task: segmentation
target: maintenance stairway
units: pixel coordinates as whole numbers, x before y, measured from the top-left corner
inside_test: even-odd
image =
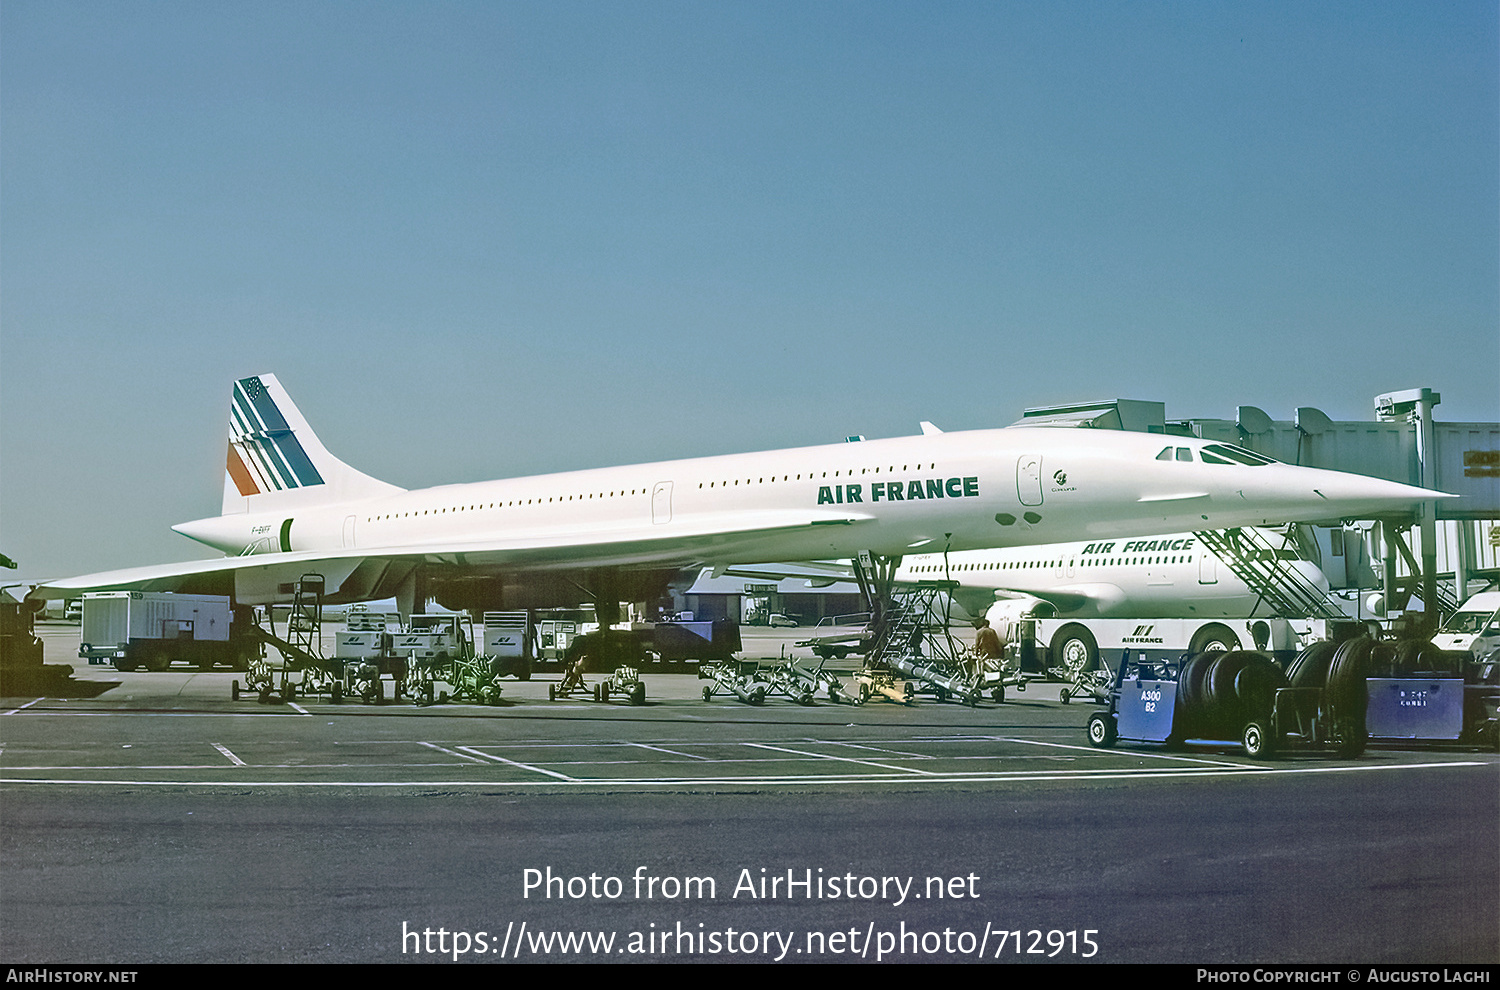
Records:
[[[1282,565],[1282,550],[1258,531],[1250,529],[1230,529],[1223,531],[1200,531],[1194,535],[1222,560],[1239,579],[1262,599],[1276,614],[1287,617],[1302,617],[1338,620],[1346,617],[1328,601],[1326,593],[1308,580],[1298,569]]]

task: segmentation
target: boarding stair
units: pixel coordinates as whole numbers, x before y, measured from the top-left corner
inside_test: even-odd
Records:
[[[1280,559],[1280,548],[1257,529],[1236,529],[1220,531],[1201,531],[1194,534],[1199,541],[1218,556],[1245,585],[1260,597],[1275,613],[1284,617],[1300,617],[1338,620],[1346,617],[1327,598],[1326,594],[1295,568],[1283,566]]]

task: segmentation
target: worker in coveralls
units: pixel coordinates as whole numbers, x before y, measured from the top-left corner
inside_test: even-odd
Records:
[[[974,650],[976,658],[976,665],[975,676],[979,673],[979,667],[987,660],[999,660],[1002,655],[1002,648],[999,636],[995,629],[990,625],[987,618],[981,617],[976,623],[977,630]]]

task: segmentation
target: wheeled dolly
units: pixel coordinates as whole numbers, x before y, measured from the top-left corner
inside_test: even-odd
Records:
[[[740,664],[734,661],[700,663],[697,677],[713,682],[703,687],[703,701],[710,701],[718,691],[734,694],[747,704],[761,705],[773,686],[761,677],[757,664],[748,672],[742,672]]]
[[[628,699],[632,706],[644,705],[646,696],[646,689],[637,668],[622,666],[616,669],[607,679],[595,684],[593,689],[594,701],[604,703],[610,702],[612,694]]]
[[[862,704],[878,696],[908,706],[913,702],[916,692],[914,684],[909,681],[898,681],[890,670],[880,670],[867,667],[858,672],[855,676],[858,694],[855,703]]]

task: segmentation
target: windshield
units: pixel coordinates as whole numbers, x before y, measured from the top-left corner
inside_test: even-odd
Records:
[[[1500,623],[1491,621],[1494,617],[1490,612],[1460,612],[1453,615],[1442,627],[1442,632],[1453,634],[1478,635],[1482,630],[1485,635],[1500,635]]]

